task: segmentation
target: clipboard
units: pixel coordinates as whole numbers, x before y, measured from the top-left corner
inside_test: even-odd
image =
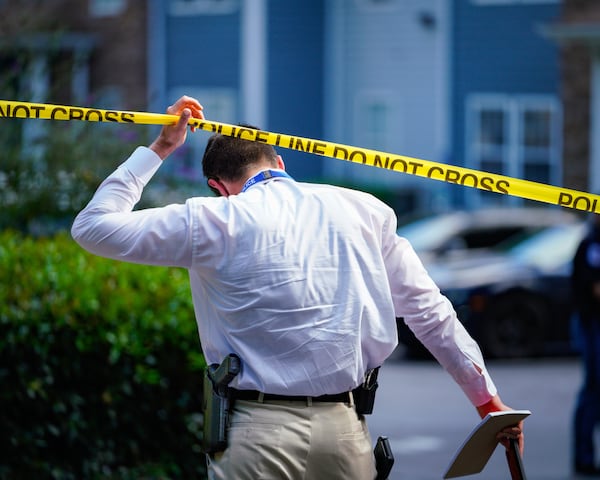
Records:
[[[509,411],[499,411],[490,413],[476,426],[463,443],[452,460],[448,469],[443,478],[446,479],[459,477],[478,473],[482,471],[498,444],[496,436],[502,429],[515,424],[524,419],[532,413],[528,410],[511,410]]]

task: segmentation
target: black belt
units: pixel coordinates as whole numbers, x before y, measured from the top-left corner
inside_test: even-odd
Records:
[[[308,396],[296,396],[262,393],[255,390],[238,390],[234,388],[230,389],[233,399],[252,401],[281,401],[316,402],[351,403],[350,392],[346,392],[338,394],[324,395],[314,397]]]

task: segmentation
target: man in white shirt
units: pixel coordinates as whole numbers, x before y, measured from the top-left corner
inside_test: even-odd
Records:
[[[217,135],[210,138],[203,159],[203,171],[217,198],[195,197],[183,204],[133,211],[146,184],[168,156],[185,142],[189,117],[204,118],[201,105],[194,98],[182,97],[166,111],[181,118],[175,126],[165,126],[149,148],[141,147],[101,184],[91,201],[77,217],[72,228],[73,238],[84,248],[98,255],[129,262],[180,267],[188,269],[199,334],[207,363],[219,363],[232,352],[241,358],[241,373],[233,379],[234,405],[228,429],[229,443],[225,451],[209,457],[209,477],[217,479],[265,478],[342,479],[376,478],[372,444],[364,417],[356,413],[351,391],[363,382],[366,372],[381,365],[397,345],[396,317],[403,317],[412,330],[461,387],[482,418],[490,411],[506,410],[487,371],[478,346],[466,332],[450,304],[429,277],[409,243],[396,235],[396,218],[393,210],[369,194],[339,187],[295,182],[285,171],[283,160],[269,145]],[[509,438],[518,438],[522,447],[521,424],[498,433],[505,447]]]

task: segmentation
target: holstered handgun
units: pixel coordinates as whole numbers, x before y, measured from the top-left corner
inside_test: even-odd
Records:
[[[364,382],[352,391],[355,405],[356,412],[361,415],[371,414],[373,411],[376,392],[378,385],[377,379],[380,366],[375,368],[370,370],[366,373]]]
[[[240,372],[241,364],[239,357],[233,353],[225,358],[221,364],[210,364],[205,371],[203,389],[204,426],[203,431],[202,452],[209,454],[224,451],[227,446],[227,430],[230,407],[230,398],[228,385],[235,376]]]

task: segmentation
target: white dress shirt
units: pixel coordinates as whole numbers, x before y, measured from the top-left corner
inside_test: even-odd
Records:
[[[204,355],[208,363],[221,362],[226,355],[236,352],[242,360],[242,371],[231,386],[277,394],[304,395],[334,394],[354,389],[362,380],[366,370],[381,365],[397,345],[396,317],[402,317],[456,381],[474,405],[486,403],[497,391],[485,367],[479,348],[459,322],[452,307],[427,274],[408,241],[397,236],[394,210],[367,193],[327,185],[309,184],[278,177],[252,185],[245,192],[228,197],[195,197],[182,204],[133,211],[142,191],[162,162],[152,150],[141,147],[102,183],[86,208],[77,216],[72,228],[73,238],[86,250],[101,256],[137,263],[183,267],[189,271],[195,314]]]

